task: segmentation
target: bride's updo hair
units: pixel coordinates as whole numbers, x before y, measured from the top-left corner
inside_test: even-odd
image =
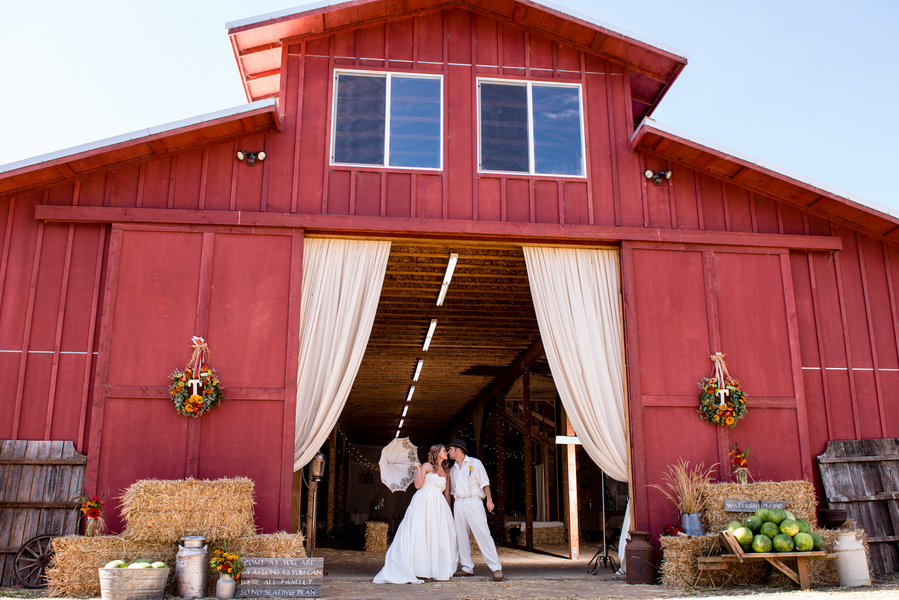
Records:
[[[447,466],[447,460],[439,461],[439,452],[446,447],[440,443],[431,447],[428,454],[428,461],[432,466],[435,473],[441,468],[446,472],[448,471]]]

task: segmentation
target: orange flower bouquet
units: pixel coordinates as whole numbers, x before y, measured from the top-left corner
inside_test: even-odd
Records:
[[[85,521],[85,536],[88,537],[99,535],[105,532],[107,528],[105,521],[102,516],[102,513],[105,502],[97,496],[88,496],[83,490],[71,498],[78,503],[76,510],[80,511]]]
[[[210,561],[210,567],[222,574],[230,576],[237,579],[245,566],[241,558],[241,552],[228,552],[226,543],[223,550],[215,550],[213,557]]]

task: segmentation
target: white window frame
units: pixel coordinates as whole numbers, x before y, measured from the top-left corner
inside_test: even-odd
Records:
[[[586,158],[586,145],[584,119],[583,87],[581,83],[568,83],[555,80],[549,81],[538,81],[490,78],[477,78],[477,133],[478,173],[484,173],[508,175],[582,179],[587,179]],[[578,89],[579,111],[579,120],[581,143],[581,175],[542,173],[535,172],[534,134],[532,89],[534,85],[541,87],[566,87]],[[482,167],[481,88],[481,83],[497,84],[527,88],[528,149],[528,155],[529,171],[503,171],[487,170]]]
[[[425,171],[436,172],[443,171],[444,157],[444,112],[445,94],[442,74],[431,74],[349,69],[334,69],[332,84],[333,93],[330,137],[329,162],[330,166],[342,166],[375,169],[391,169]],[[439,167],[414,167],[389,165],[391,110],[391,80],[393,76],[424,79],[438,80],[440,84],[440,103],[439,112],[440,116],[439,149]],[[379,77],[386,79],[384,159],[384,164],[335,162],[335,156],[337,109],[338,93],[338,79],[340,75]]]

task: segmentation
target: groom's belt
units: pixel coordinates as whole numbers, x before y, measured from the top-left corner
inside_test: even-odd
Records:
[[[477,499],[482,500],[484,497],[479,496],[475,495],[466,496],[454,495],[454,498],[458,500],[465,499]]]

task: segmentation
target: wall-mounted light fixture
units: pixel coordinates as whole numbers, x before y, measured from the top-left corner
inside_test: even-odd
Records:
[[[672,173],[671,171],[654,171],[647,169],[644,173],[646,179],[652,179],[655,185],[661,185],[663,179],[666,180],[670,180]]]
[[[437,325],[437,319],[432,319],[429,327],[423,347],[423,351],[427,351],[431,342],[435,329]]]
[[[236,158],[240,161],[246,160],[249,166],[253,166],[257,160],[264,161],[266,157],[266,153],[263,151],[255,151],[251,152],[240,150],[236,151]]]
[[[450,283],[458,258],[458,253],[451,253],[449,259],[447,267],[436,304],[438,306],[442,306],[448,290]]]

